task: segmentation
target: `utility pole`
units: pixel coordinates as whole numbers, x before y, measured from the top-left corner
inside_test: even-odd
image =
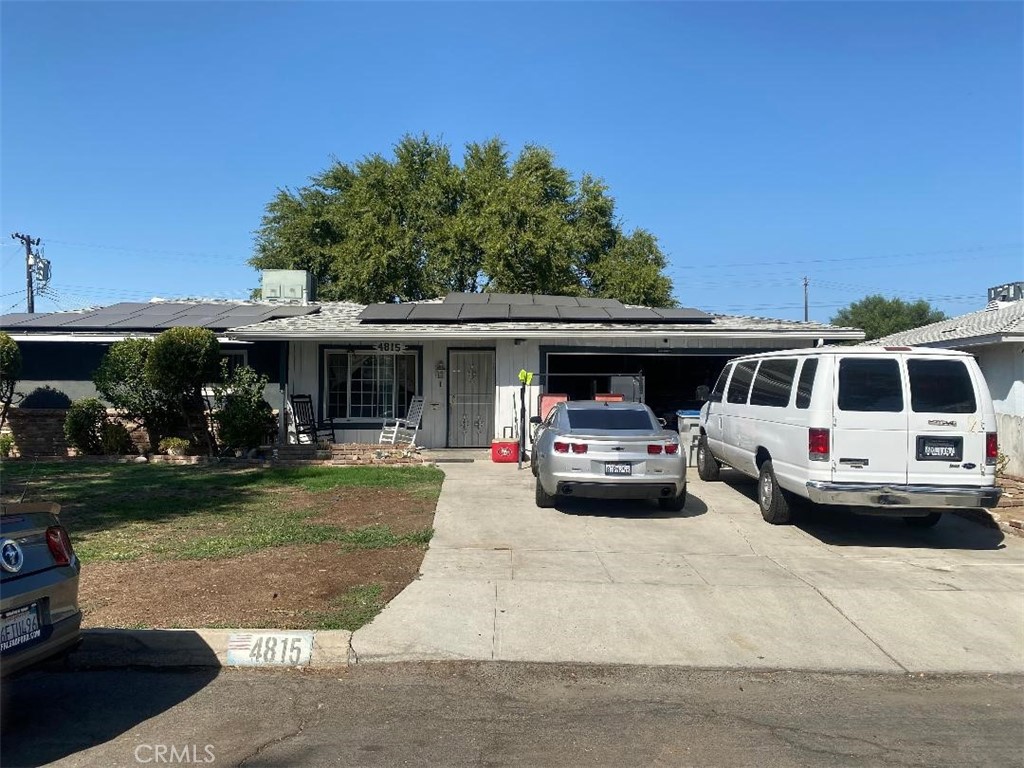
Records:
[[[803,279],[804,303],[804,322],[808,322],[809,320],[808,288],[809,282],[808,278],[805,276]]]
[[[18,233],[13,233],[11,238],[19,240],[24,244],[26,255],[26,283],[27,313],[34,313],[34,302],[33,269],[34,265],[32,247],[40,245],[41,239]]]

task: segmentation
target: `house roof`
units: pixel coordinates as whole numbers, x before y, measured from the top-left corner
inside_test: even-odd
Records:
[[[981,310],[887,336],[870,342],[871,344],[951,347],[970,346],[1007,341],[1024,340],[1024,301],[1017,301],[1010,304],[999,305],[995,303]]]
[[[796,339],[859,340],[864,337],[861,329],[836,327],[828,324],[709,314],[703,322],[668,322],[663,317],[657,322],[637,322],[633,320],[573,322],[557,319],[531,321],[519,320],[458,320],[410,322],[406,320],[364,323],[360,321],[365,305],[342,302],[328,302],[320,305],[320,313],[296,317],[271,320],[233,328],[228,336],[243,340],[278,339],[369,340],[392,340],[396,338],[466,339],[485,338],[602,338],[643,334],[654,334],[670,337],[687,336],[745,338],[781,336]]]
[[[154,301],[143,303],[121,303],[109,306],[69,312],[37,313],[17,313],[0,316],[0,327],[13,335],[102,333],[107,334],[158,333],[169,328],[183,326],[202,327],[221,332],[238,325],[247,325],[270,319],[289,318],[317,312],[318,306],[283,305],[249,302]]]

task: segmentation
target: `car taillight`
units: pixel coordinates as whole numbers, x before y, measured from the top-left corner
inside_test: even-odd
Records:
[[[65,566],[70,564],[74,556],[73,550],[70,539],[65,529],[61,526],[51,526],[46,531],[46,539],[48,547],[58,566]]]
[[[648,453],[652,455],[661,454],[663,450],[663,446],[660,444],[649,444],[647,447]]]
[[[587,444],[571,444],[571,449],[574,454],[583,454],[587,453],[588,448]]]
[[[830,457],[830,430],[825,428],[810,428],[808,432],[808,449],[809,459],[813,461],[828,461]]]
[[[997,433],[993,432],[986,433],[986,464],[991,466],[997,464],[998,454],[998,444]]]
[[[678,453],[679,449],[679,445],[674,443],[670,443],[665,446],[665,453],[670,455],[674,455]]]

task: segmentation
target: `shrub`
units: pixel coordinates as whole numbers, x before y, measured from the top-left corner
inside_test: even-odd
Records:
[[[249,366],[239,366],[229,374],[225,360],[222,364],[222,376],[225,382],[214,387],[216,410],[214,417],[218,424],[220,441],[232,448],[254,448],[264,443],[267,435],[274,425],[274,418],[272,408],[263,397],[264,389],[268,382],[268,378],[259,374]]]
[[[69,444],[83,454],[96,455],[103,453],[102,434],[102,429],[106,419],[106,409],[100,401],[94,398],[88,398],[73,403],[66,416],[64,426],[64,433]]]
[[[0,428],[5,424],[12,399],[14,395],[14,388],[21,374],[22,362],[20,350],[16,342],[6,332],[0,331]]]
[[[62,391],[46,385],[42,387],[38,387],[31,392],[20,402],[19,407],[26,409],[66,409],[71,407],[72,403],[71,398]]]
[[[191,446],[188,440],[177,437],[169,437],[161,440],[158,447],[160,452],[169,454],[173,452],[183,455],[187,453]]]
[[[205,399],[202,395],[203,386],[218,381],[220,374],[219,344],[214,333],[207,329],[191,327],[177,327],[163,332],[153,341],[145,362],[145,382],[163,397],[183,420],[194,442],[213,453],[214,442],[208,428]]]
[[[157,445],[163,436],[180,432],[186,427],[173,401],[151,385],[146,376],[146,364],[154,342],[149,338],[129,338],[115,343],[108,349],[94,375],[93,381],[99,393],[115,408],[129,418],[140,421],[148,434],[150,445]]]
[[[103,454],[112,455],[122,455],[135,453],[135,446],[127,429],[123,424],[109,421],[104,421],[101,427],[101,446]]]
[[[0,435],[0,458],[9,458],[15,442],[12,434],[5,433]]]

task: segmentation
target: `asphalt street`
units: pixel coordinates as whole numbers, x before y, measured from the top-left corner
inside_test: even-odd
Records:
[[[270,766],[641,766],[1020,766],[1024,760],[1024,678],[1003,676],[942,676],[688,670],[664,667],[450,662],[361,666],[337,673],[263,670],[36,672],[5,684],[0,762],[6,767],[44,765],[105,767],[174,764]]]

